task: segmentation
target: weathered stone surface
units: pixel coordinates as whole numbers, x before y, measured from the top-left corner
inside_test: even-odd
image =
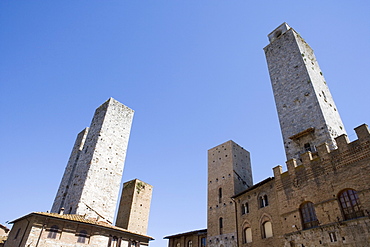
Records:
[[[58,213],[61,208],[65,208],[67,214],[74,214],[87,215],[87,217],[104,219],[108,222],[112,223],[114,217],[122,175],[131,126],[134,111],[112,98],[111,98],[98,108],[95,113],[89,129],[85,129],[78,136],[66,169],[59,189],[56,196],[51,212]]]
[[[153,186],[146,183],[137,179],[135,179],[128,182],[124,183],[120,201],[119,208],[117,213],[116,226],[123,228],[136,233],[143,234],[147,234],[147,230],[149,217],[150,208]]]
[[[298,156],[308,150],[314,151],[317,145],[327,142],[331,149],[337,148],[334,138],[346,133],[345,129],[326,82],[312,49],[295,30],[291,28],[285,23],[284,23],[268,35],[271,43],[264,48],[265,52],[277,109],[286,153],[287,160],[294,158],[298,160]]]
[[[219,246],[222,244],[225,246],[236,246],[236,232],[235,207],[231,197],[236,194],[241,192],[247,188],[253,185],[252,175],[249,152],[241,147],[233,141],[229,141],[213,148],[208,151],[208,216],[207,220],[208,234],[208,240],[207,245],[211,247],[214,246]]]

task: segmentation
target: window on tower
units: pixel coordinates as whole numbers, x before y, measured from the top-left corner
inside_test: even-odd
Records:
[[[220,235],[223,234],[223,218],[221,218],[223,217],[219,218],[219,231]]]
[[[304,148],[306,152],[311,151],[312,152],[311,146],[310,143],[305,143],[304,146]]]
[[[219,188],[218,195],[219,203],[223,202],[222,201],[222,188]]]

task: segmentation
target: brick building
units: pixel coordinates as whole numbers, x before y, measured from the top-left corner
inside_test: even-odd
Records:
[[[264,48],[285,148],[287,171],[283,172],[281,165],[273,168],[274,176],[255,184],[251,180],[251,167],[248,153],[231,140],[208,151],[208,190],[207,245],[211,247],[226,247],[241,246],[245,247],[266,246],[302,247],[307,246],[370,246],[370,134],[368,126],[364,124],[356,128],[357,140],[349,142],[341,119],[322,72],[311,48],[294,29],[284,23],[268,35],[270,43]],[[170,247],[199,247],[190,244],[192,234],[183,233],[167,237]],[[188,242],[180,241],[179,236],[188,236]],[[235,149],[241,150],[235,153]]]

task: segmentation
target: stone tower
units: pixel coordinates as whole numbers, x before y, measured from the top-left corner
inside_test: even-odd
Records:
[[[208,150],[208,202],[207,233],[208,241],[207,246],[211,247],[220,246],[237,246],[236,226],[235,217],[235,206],[231,197],[239,193],[253,185],[250,157],[250,153],[231,140],[220,145]]]
[[[128,182],[124,183],[119,207],[116,222],[116,226],[123,228],[136,233],[146,235],[147,231],[149,215],[152,192],[153,187],[146,183],[137,179],[135,179]]]
[[[104,220],[112,224],[114,217],[122,175],[131,126],[134,111],[110,97],[110,99],[96,109],[90,128],[83,130],[78,136],[74,146],[54,202],[51,212],[58,213],[63,207],[66,214],[73,214],[86,215],[87,218],[94,218],[98,220]]]
[[[331,149],[336,148],[335,137],[346,133],[345,129],[326,82],[313,52],[310,47],[294,29],[284,23],[268,35],[270,43],[264,48],[280,123],[284,144],[287,160],[294,158],[299,162],[299,155],[307,151],[316,152],[316,146],[325,142],[328,144]]]

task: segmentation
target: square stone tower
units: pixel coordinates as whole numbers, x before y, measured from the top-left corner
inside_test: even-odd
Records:
[[[284,144],[287,160],[294,158],[299,162],[299,155],[307,151],[316,152],[316,146],[326,142],[332,150],[336,147],[335,137],[346,133],[345,129],[326,82],[312,49],[294,29],[284,23],[268,35],[270,43],[264,48],[280,123]]]
[[[136,233],[146,235],[147,231],[152,194],[153,186],[146,183],[137,179],[135,179],[128,182],[124,183],[119,207],[116,222],[116,226],[123,228]]]
[[[245,190],[253,185],[250,157],[250,153],[231,140],[220,145],[208,150],[208,200],[207,235],[208,239],[207,246],[211,247],[220,246],[237,246],[235,207],[231,197]]]
[[[54,202],[51,212],[58,213],[63,207],[66,214],[73,214],[86,215],[87,218],[93,218],[106,221],[112,223],[114,217],[124,165],[126,153],[134,111],[112,98],[110,98],[96,110],[92,121],[90,127],[82,131],[78,136],[74,146]]]

